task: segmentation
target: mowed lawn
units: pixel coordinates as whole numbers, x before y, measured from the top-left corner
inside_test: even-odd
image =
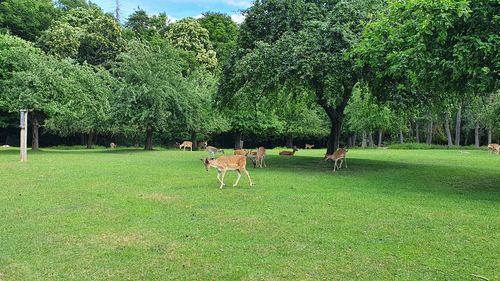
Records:
[[[206,172],[200,160],[204,152],[117,150],[45,150],[29,154],[29,163],[19,163],[17,150],[0,150],[0,280],[449,280],[478,280],[473,274],[500,280],[500,156],[481,151],[437,150],[349,150],[348,168],[332,174],[332,164],[321,161],[325,150],[299,151],[294,158],[279,157],[276,151],[269,151],[266,169],[255,169],[249,165],[249,171],[256,185],[250,188],[246,177],[242,176],[239,187],[233,188],[236,173],[227,174],[227,189],[219,190],[215,171]]]

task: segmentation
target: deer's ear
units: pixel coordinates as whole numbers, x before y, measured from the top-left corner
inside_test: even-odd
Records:
[[[203,162],[205,162],[205,159],[199,159]]]

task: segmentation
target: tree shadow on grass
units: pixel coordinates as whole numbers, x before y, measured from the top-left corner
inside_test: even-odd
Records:
[[[394,191],[437,193],[443,193],[461,196],[465,195],[471,198],[492,201],[500,201],[500,171],[493,169],[483,169],[479,167],[468,167],[423,163],[412,163],[393,161],[356,158],[348,158],[348,168],[343,168],[333,173],[333,163],[325,161],[319,157],[296,156],[287,158],[278,156],[268,156],[268,173],[277,172],[287,172],[300,177],[331,176],[333,180],[339,180],[345,183],[347,187],[361,182],[375,189],[385,189],[389,187]]]

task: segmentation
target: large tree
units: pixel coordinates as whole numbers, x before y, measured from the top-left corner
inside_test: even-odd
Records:
[[[254,96],[275,95],[284,92],[283,88],[289,90],[290,98],[300,97],[305,93],[312,96],[316,103],[324,110],[330,121],[331,128],[327,146],[327,153],[333,153],[339,145],[341,128],[344,116],[344,110],[351,96],[353,88],[359,78],[359,72],[350,53],[361,34],[363,21],[370,17],[376,1],[324,1],[290,0],[268,1],[255,1],[255,4],[245,12],[245,21],[242,25],[237,51],[225,69],[219,93],[226,102],[237,99],[240,94],[249,94]]]
[[[150,151],[153,147],[153,133],[158,132],[164,132],[172,128],[175,124],[175,120],[182,119],[188,93],[185,80],[182,74],[184,68],[183,61],[178,51],[166,42],[153,46],[135,41],[130,43],[129,50],[119,55],[118,60],[113,69],[114,73],[119,79],[121,86],[112,99],[114,113],[112,117],[117,124],[114,128],[119,128],[119,133],[127,135],[134,135],[138,133],[146,133],[145,149]]]
[[[125,27],[133,31],[134,36],[145,40],[152,41],[161,37],[165,36],[170,22],[165,12],[157,15],[148,15],[143,9],[138,9],[128,17],[126,22]]]
[[[458,1],[438,0],[434,1],[420,0],[398,1],[390,1],[387,9],[377,20],[367,25],[362,40],[356,49],[360,59],[360,64],[368,69],[366,77],[374,94],[379,97],[392,99],[396,97],[404,103],[431,105],[457,99],[464,102],[474,95],[494,92],[498,87],[500,69],[499,49],[500,43],[498,14],[500,7],[497,0]],[[459,142],[460,138],[458,134],[455,141]]]

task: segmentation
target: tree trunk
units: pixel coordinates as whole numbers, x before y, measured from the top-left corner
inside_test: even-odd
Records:
[[[352,147],[356,147],[357,134],[355,133],[353,134],[352,143]]]
[[[87,141],[86,148],[88,149],[92,149],[93,147],[93,140],[94,134],[93,132],[89,132],[88,136],[87,137]]]
[[[453,141],[452,137],[449,122],[449,118],[447,114],[445,118],[445,124],[444,122],[446,134],[447,136],[448,146],[453,146]]]
[[[288,148],[292,148],[293,146],[293,138],[292,136],[288,136],[286,139],[286,147]]]
[[[480,132],[480,128],[479,123],[476,123],[475,130],[475,145],[476,147],[480,147],[480,138],[479,134]]]
[[[366,148],[367,146],[367,135],[366,131],[363,131],[362,136],[362,142],[361,146],[362,148]]]
[[[399,129],[399,142],[400,144],[404,144],[404,137],[402,129]]]
[[[32,131],[32,150],[38,150],[39,148],[39,131],[40,123],[39,118],[36,113],[32,112],[30,112],[31,117]]]
[[[237,132],[235,136],[235,149],[242,149],[241,144],[242,137],[242,133],[241,132]]]
[[[198,148],[197,137],[197,133],[196,131],[192,131],[191,134],[192,148],[193,150],[197,150]]]
[[[433,124],[432,119],[431,122],[430,120],[428,124],[427,137],[427,142],[425,142],[429,145],[433,144],[432,143],[433,133]]]
[[[460,105],[457,112],[456,117],[455,137],[455,145],[458,146],[460,145],[461,125],[461,114],[462,106]]]
[[[80,133],[80,143],[81,145],[85,145],[86,144],[85,135],[83,132],[81,135]]]
[[[418,121],[415,122],[416,130],[416,143],[420,143],[420,140],[419,127]]]
[[[368,135],[369,141],[369,145],[370,147],[374,147],[375,146],[373,138],[373,136],[372,132],[369,132]]]
[[[330,106],[328,100],[325,98],[324,91],[325,86],[321,82],[317,82],[314,86],[316,91],[316,95],[318,104],[324,109],[331,123],[330,132],[327,143],[327,154],[331,155],[339,148],[340,142],[340,135],[343,122],[345,108],[352,94],[352,87],[355,85],[343,85],[343,94],[342,101],[334,108]]]
[[[146,130],[146,135],[145,150],[153,150],[153,131],[151,127],[148,127]]]
[[[492,142],[492,125],[489,125],[487,130],[488,138],[488,144],[491,144]]]
[[[380,129],[379,128],[378,135],[378,143],[377,145],[379,148],[382,147],[382,143],[383,131]]]

